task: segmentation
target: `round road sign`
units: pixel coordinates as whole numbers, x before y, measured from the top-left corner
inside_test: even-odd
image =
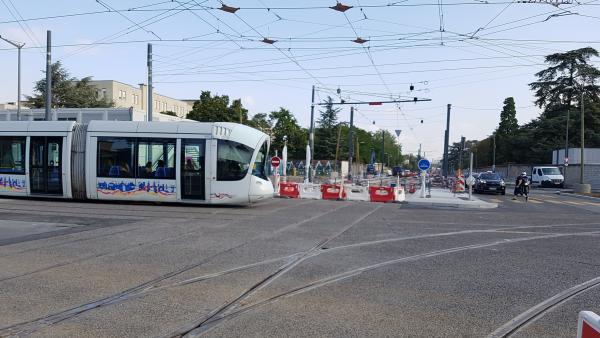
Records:
[[[271,158],[271,166],[273,167],[277,167],[279,166],[281,161],[279,157],[275,156]]]
[[[425,171],[429,169],[430,167],[430,162],[426,159],[422,159],[418,161],[418,166],[420,170]]]

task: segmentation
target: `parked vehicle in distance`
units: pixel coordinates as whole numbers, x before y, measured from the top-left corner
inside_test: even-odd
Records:
[[[532,184],[538,185],[542,187],[557,187],[564,188],[564,177],[562,173],[558,167],[547,166],[533,167],[532,171],[531,180]]]
[[[479,193],[489,192],[492,193],[499,193],[505,196],[506,189],[504,180],[500,176],[499,174],[491,172],[479,173],[474,186],[474,192]]]

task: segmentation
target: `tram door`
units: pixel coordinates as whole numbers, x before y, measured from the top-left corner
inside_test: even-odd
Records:
[[[45,194],[62,195],[62,137],[30,137],[30,192],[36,194]]]
[[[203,139],[181,139],[181,145],[182,149],[181,154],[181,195],[182,199],[194,199],[205,200],[205,147],[206,141]]]

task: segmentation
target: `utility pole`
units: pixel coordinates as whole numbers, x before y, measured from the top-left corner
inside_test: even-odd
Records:
[[[459,154],[459,171],[463,172],[462,171],[462,163],[463,151],[465,147],[465,137],[463,136],[461,136],[461,140]]]
[[[585,128],[584,115],[584,94],[582,90],[581,97],[581,138],[580,159],[580,184],[584,184],[584,150],[585,146],[584,139],[585,132],[584,126]]]
[[[310,128],[309,138],[310,152],[311,158],[310,156],[311,162],[314,155],[314,122],[315,94],[315,85],[312,86],[311,105],[311,110],[310,123],[309,130]]]
[[[569,161],[569,129],[570,109],[570,103],[569,101],[569,106],[567,112],[566,126],[565,141],[565,148],[564,163],[565,169],[563,174],[565,185],[566,183],[567,169]]]
[[[348,179],[352,181],[352,169],[353,149],[353,124],[354,108],[352,105],[350,108],[350,118],[349,133],[348,140],[349,150],[348,149],[349,160],[348,158],[349,166]]]
[[[18,64],[17,97],[17,121],[21,120],[20,119],[21,107],[21,50],[25,43],[20,43],[4,38],[1,35],[0,38],[1,39],[12,45],[17,48],[18,52]]]
[[[153,100],[152,71],[152,44],[148,43],[147,54],[148,79],[148,91],[147,114],[147,121],[152,121],[153,109]]]
[[[421,157],[421,150],[422,144],[419,144],[418,154],[417,161],[417,162],[420,161]]]
[[[496,156],[496,133],[494,133],[493,136],[493,157],[492,172],[496,173],[495,172],[495,168],[496,168],[495,162]]]
[[[384,165],[385,159],[385,129],[382,129],[382,144],[381,163],[381,167],[380,176],[384,175],[383,174]]]
[[[46,86],[45,119],[47,121],[49,121],[51,117],[52,92],[52,73],[51,66],[52,68],[51,61],[51,32],[49,29],[47,32],[47,41],[46,64]]]
[[[444,149],[444,153],[443,157],[444,161],[443,166],[443,177],[447,177],[449,173],[448,167],[449,169],[449,165],[448,161],[449,161],[448,155],[449,137],[450,120],[451,104],[447,104],[447,121],[445,134]]]

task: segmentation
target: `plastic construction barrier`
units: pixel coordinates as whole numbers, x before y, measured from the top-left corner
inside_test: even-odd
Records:
[[[465,192],[465,184],[464,179],[461,175],[460,177],[458,177],[454,185],[454,187],[453,192],[458,193]]]
[[[395,187],[394,190],[395,196],[394,198],[396,202],[404,202],[406,199],[405,190],[401,187]]]
[[[590,311],[580,311],[578,319],[578,325],[577,338],[600,338],[600,316]]]
[[[322,194],[321,198],[324,199],[329,200],[333,200],[346,199],[346,193],[342,187],[343,186],[331,184],[322,184],[320,188],[321,194]],[[341,195],[340,193],[341,190]]]
[[[347,198],[348,200],[357,201],[370,201],[370,198],[369,193],[367,187],[363,186],[349,185],[344,185],[344,190],[347,194]]]
[[[279,196],[281,197],[294,198],[299,198],[300,196],[300,191],[298,185],[298,183],[290,182],[281,182],[279,188]]]
[[[370,186],[369,189],[369,193],[371,202],[393,202],[395,194],[394,193],[394,188],[392,187],[378,186]]]
[[[301,199],[321,199],[321,195],[320,186],[321,185],[309,183],[302,183],[298,185],[299,187],[299,195]]]

